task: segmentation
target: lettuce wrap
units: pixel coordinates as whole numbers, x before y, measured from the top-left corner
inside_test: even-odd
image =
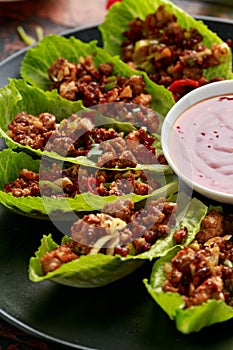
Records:
[[[225,255],[232,245],[231,235],[224,234],[207,239],[201,245],[198,239],[198,234],[195,238],[195,240],[185,247],[177,246],[166,255],[155,262],[151,273],[150,280],[144,278],[144,283],[148,292],[158,305],[166,312],[170,319],[175,321],[176,326],[179,331],[185,334],[193,332],[197,332],[203,328],[211,325],[229,320],[233,317],[233,312],[231,300],[232,289],[231,285],[232,281],[229,276],[232,274],[232,260],[230,255]],[[168,282],[168,277],[173,275],[174,281],[178,275],[175,275],[171,269],[177,261],[182,261],[182,257],[188,256],[190,250],[194,257],[191,264],[186,266],[186,270],[182,272],[186,281],[191,281],[191,283],[196,283],[194,292],[178,292],[175,290],[164,290]],[[188,266],[190,266],[193,278],[188,276]],[[227,229],[232,233],[232,220]],[[199,281],[196,279],[201,276],[202,270],[204,273]],[[214,230],[218,227],[214,224]],[[219,226],[216,231],[220,232]],[[180,271],[178,266],[176,271]],[[191,287],[186,286],[187,290]],[[206,277],[204,271],[207,271]]]
[[[69,220],[69,213],[86,212],[102,209],[105,204],[112,202],[118,198],[116,195],[102,196],[90,192],[90,191],[78,194],[74,198],[64,197],[46,197],[42,191],[42,196],[23,196],[17,197],[9,193],[3,191],[4,185],[8,184],[17,179],[21,170],[26,169],[38,173],[41,171],[41,163],[40,159],[33,159],[31,156],[24,152],[15,152],[10,149],[5,149],[0,152],[0,203],[2,204],[11,210],[21,214],[47,220],[50,216],[57,220]],[[138,202],[156,195],[161,196],[168,196],[178,191],[178,184],[176,180],[173,180],[171,176],[161,177],[161,187],[146,195],[140,195],[131,193],[121,196],[122,199],[131,198],[134,202]],[[49,183],[49,181],[45,184],[41,181],[42,185],[53,186],[53,183]],[[155,177],[159,180],[161,176]]]
[[[204,55],[214,47],[214,51],[218,46],[220,55],[219,62],[213,65],[203,65],[203,77],[202,82],[206,79],[210,81],[214,79],[232,79],[232,54],[231,50],[225,42],[215,33],[208,28],[201,20],[197,20],[192,17],[182,9],[170,1],[164,0],[150,0],[146,1],[140,0],[136,3],[132,0],[124,0],[121,2],[117,2],[109,9],[103,22],[99,27],[102,35],[103,45],[104,49],[112,55],[117,55],[127,62],[127,55],[123,55],[123,44],[131,46],[131,41],[124,36],[130,29],[130,22],[137,19],[144,21],[148,15],[154,14],[161,5],[166,13],[174,15],[180,27],[186,30],[197,30],[202,37],[200,43],[206,47],[201,55]],[[135,24],[135,34],[128,35],[132,39],[133,47],[129,51],[134,49],[133,58],[128,60],[135,63],[136,68],[146,71],[150,75],[156,75],[159,70],[159,66],[153,67],[152,63],[154,59],[159,62],[159,58],[154,55],[161,55],[151,47],[152,52],[147,52],[145,47],[153,46],[153,39],[156,46],[158,42],[152,31],[154,23],[152,18],[148,31],[151,31],[147,39],[146,34],[144,39],[136,39],[140,24],[139,22]],[[187,62],[187,68],[191,71],[194,66],[194,60],[195,56],[192,55]],[[186,72],[183,76],[186,80],[197,80],[200,84],[199,79]],[[167,86],[168,83],[168,90],[173,86],[165,81],[158,83]],[[193,87],[199,87],[194,81],[189,81],[191,87],[194,83]],[[182,56],[181,63],[190,48],[190,46]],[[170,61],[168,70],[173,69],[173,66]],[[191,31],[186,33],[186,40],[190,36]],[[179,36],[179,33],[174,32],[170,35]],[[164,60],[169,53],[164,51]],[[162,22],[162,14],[157,20]],[[182,79],[178,74],[177,80]],[[170,30],[168,26],[168,35]],[[217,54],[213,52],[214,57]],[[164,21],[164,25],[168,24]],[[172,38],[171,40],[171,48],[172,46]],[[148,23],[151,21],[148,18]],[[145,56],[143,61],[141,59]]]
[[[25,146],[13,140],[7,133],[8,129],[8,125],[12,122],[15,115],[23,111],[33,115],[38,115],[43,112],[46,112],[54,114],[58,123],[65,118],[69,118],[71,114],[80,112],[83,108],[80,101],[71,103],[70,101],[62,99],[55,91],[51,93],[45,92],[29,85],[21,79],[10,79],[9,84],[0,89],[0,107],[1,111],[0,122],[0,137],[4,138],[7,146],[8,147],[15,150],[21,150],[38,157],[42,157],[42,151],[39,149],[33,149],[25,144]]]
[[[51,234],[44,235],[41,241],[41,245],[35,254],[35,256],[30,258],[29,267],[29,277],[32,282],[40,282],[46,280],[50,280],[54,282],[80,288],[82,287],[87,288],[102,286],[117,280],[129,274],[147,261],[151,261],[155,258],[164,255],[172,249],[176,244],[173,238],[173,234],[177,227],[187,226],[189,230],[189,235],[184,239],[183,244],[192,240],[198,230],[200,222],[205,215],[207,209],[205,205],[198,200],[194,198],[188,204],[179,220],[176,226],[171,226],[170,233],[156,240],[149,250],[136,255],[132,250],[128,255],[124,257],[118,254],[113,255],[109,255],[101,253],[82,255],[77,259],[64,263],[53,271],[44,274],[42,270],[41,258],[45,256],[46,253],[51,252],[60,246],[53,240]],[[61,243],[71,242],[71,238],[64,236]]]
[[[53,149],[53,139],[49,139],[43,151],[39,148],[33,148],[26,144],[14,141],[8,134],[8,127],[12,122],[15,115],[24,111],[35,116],[45,112],[53,114],[56,118],[56,123],[61,124],[65,121],[70,121],[72,115],[77,115],[77,120],[80,119],[88,113],[94,113],[94,125],[97,127],[105,126],[106,129],[111,128],[126,135],[136,128],[129,122],[120,122],[112,118],[104,116],[98,109],[88,109],[83,107],[80,101],[69,101],[60,97],[56,91],[46,92],[34,86],[30,86],[24,81],[20,79],[12,79],[9,84],[0,90],[0,105],[2,112],[0,120],[0,136],[4,138],[7,146],[12,149],[23,151],[38,157],[46,156],[64,161],[69,161],[78,164],[96,167],[96,160],[99,154],[98,147],[93,147],[89,156],[66,156],[66,146],[61,149],[65,151],[64,155],[56,153]],[[171,168],[166,164],[154,164],[138,164],[138,168],[153,170],[163,173],[171,173]],[[157,155],[162,154],[162,149],[160,141],[160,136],[157,134],[152,134],[155,140],[153,145],[156,149]],[[71,122],[71,126],[75,128],[79,126]],[[46,146],[51,144],[51,150]],[[76,142],[76,138],[72,141]]]
[[[48,35],[34,47],[28,50],[23,60],[20,73],[24,80],[33,85],[35,85],[44,90],[48,90],[51,85],[51,80],[49,79],[48,70],[57,58],[64,58],[71,62],[79,62],[80,57],[84,58],[88,56],[92,58],[93,62],[96,67],[102,63],[113,63],[113,74],[128,77],[135,75],[143,76],[146,84],[145,91],[152,95],[152,99],[151,108],[163,116],[165,116],[174,103],[172,96],[163,87],[153,83],[143,72],[137,72],[121,61],[117,56],[113,57],[100,47],[98,47],[96,41],[84,43],[74,37],[70,37],[69,39],[56,35]]]

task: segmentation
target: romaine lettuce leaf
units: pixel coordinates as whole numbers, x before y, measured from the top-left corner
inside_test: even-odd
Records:
[[[198,331],[205,327],[209,326],[213,324],[226,321],[233,317],[233,308],[229,306],[221,300],[216,300],[212,299],[200,305],[194,306],[187,309],[183,309],[184,305],[184,302],[180,294],[171,292],[163,292],[162,287],[165,280],[164,264],[171,261],[171,260],[176,254],[179,251],[180,247],[176,247],[167,254],[167,255],[158,259],[155,263],[152,270],[150,281],[143,279],[148,292],[159,306],[168,314],[169,318],[175,321],[177,329],[181,332],[185,334]]]
[[[40,114],[43,111],[48,111],[56,116],[58,122],[65,118],[73,113],[77,113],[84,109],[80,101],[76,101],[72,102],[64,99],[59,96],[56,91],[50,92],[45,92],[39,89],[28,84],[22,79],[9,79],[9,84],[4,86],[0,90],[0,126],[3,130],[7,130],[7,126],[12,120],[15,114],[24,111],[36,115]]]
[[[103,197],[87,192],[75,196],[75,198],[64,198],[36,197],[29,196],[27,197],[16,197],[9,193],[3,192],[4,185],[13,181],[19,176],[19,172],[24,168],[37,172],[40,172],[40,160],[31,158],[26,152],[15,152],[10,149],[6,149],[0,152],[0,203],[2,204],[11,210],[21,214],[43,219],[48,219],[50,215],[51,215],[58,220],[69,220],[69,216],[66,214],[73,212],[80,212],[98,210],[102,209],[104,205],[117,199],[118,197],[114,195]],[[162,187],[147,195],[128,194],[120,197],[121,199],[130,198],[135,202],[139,202],[152,196],[168,196],[178,191],[178,183],[169,176],[162,183]]]
[[[141,265],[145,261],[151,261],[155,258],[165,255],[175,246],[175,242],[172,238],[174,230],[170,234],[163,239],[158,239],[148,252],[143,253],[136,255],[128,255],[127,257],[111,256],[100,254],[82,256],[78,259],[64,264],[56,270],[45,275],[42,272],[40,260],[46,252],[49,252],[58,246],[52,238],[51,234],[43,236],[40,246],[34,257],[31,257],[29,264],[29,278],[34,282],[39,282],[48,279],[55,282],[76,287],[95,287],[110,283],[130,273]],[[207,208],[203,203],[196,199],[192,199],[185,211],[184,216],[179,222],[179,226],[187,225],[190,231],[190,235],[194,237],[199,227],[201,221],[207,210]],[[70,238],[64,237],[62,242]],[[187,241],[191,238],[189,237]]]
[[[128,77],[136,74],[144,76],[146,87],[145,91],[151,94],[153,99],[151,106],[152,109],[164,116],[165,116],[174,103],[174,99],[171,95],[165,88],[154,83],[144,73],[133,70],[116,56],[114,57],[98,46],[95,40],[88,43],[85,43],[73,37],[69,38],[70,39],[53,34],[47,36],[34,47],[28,50],[22,62],[21,71],[21,76],[30,84],[35,85],[44,90],[48,90],[51,84],[47,72],[49,67],[57,58],[61,57],[73,62],[78,62],[80,57],[91,56],[95,65],[97,66],[101,63],[112,62],[114,65],[113,73]]]
[[[203,44],[210,48],[213,43],[223,43],[222,39],[217,34],[212,31],[200,20],[196,20],[182,9],[170,1],[164,0],[147,0],[146,2],[143,0],[139,0],[136,2],[133,0],[124,0],[121,2],[117,2],[109,9],[103,22],[99,27],[102,35],[104,49],[112,55],[119,55],[121,58],[121,44],[124,39],[123,33],[128,29],[128,25],[131,20],[138,18],[144,20],[147,15],[156,11],[160,5],[164,5],[167,11],[175,15],[180,26],[186,29],[195,28],[203,35]],[[204,76],[209,79],[219,76],[225,78],[230,79],[233,77],[232,70],[232,55],[230,50],[226,61],[219,66],[211,67],[204,72]]]

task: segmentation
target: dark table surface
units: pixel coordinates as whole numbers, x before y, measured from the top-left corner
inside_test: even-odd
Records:
[[[43,28],[44,35],[51,33],[60,33],[70,29],[82,26],[95,25],[101,22],[104,18],[106,12],[105,7],[106,0],[89,0],[84,2],[81,0],[37,0],[11,1],[0,1],[0,61],[2,61],[14,53],[26,47],[26,45],[21,39],[17,31],[17,26],[22,26],[26,32],[36,38],[36,26]],[[31,350],[36,349],[45,350],[58,349],[58,345],[49,344],[42,339],[38,339],[26,333],[0,318],[0,350]],[[190,14],[194,16],[206,16],[222,18],[224,20],[233,20],[233,4],[232,0],[224,0],[214,1],[208,0],[202,1],[180,0],[174,0],[174,3],[183,8]]]

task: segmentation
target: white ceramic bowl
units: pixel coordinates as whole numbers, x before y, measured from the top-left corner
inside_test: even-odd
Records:
[[[219,202],[233,204],[233,80],[226,80],[205,85],[192,91],[179,100],[171,109],[168,113],[163,124],[161,132],[161,140],[164,154],[168,162],[178,177],[187,185],[194,190],[207,197]],[[214,114],[210,119],[210,112],[203,114],[206,108],[207,99],[212,102],[217,99],[218,105],[213,108]],[[184,116],[184,112],[190,112],[194,105],[202,107],[192,116],[188,115]],[[228,118],[228,122],[222,122],[222,115],[226,115],[228,105],[232,110]],[[217,114],[217,126],[212,125]],[[186,120],[186,126],[182,124],[182,118]],[[217,156],[213,156],[212,152],[217,150]],[[229,140],[232,147],[229,147]],[[229,163],[226,166],[225,162]]]

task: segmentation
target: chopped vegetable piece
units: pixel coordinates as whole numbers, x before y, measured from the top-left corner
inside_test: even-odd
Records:
[[[120,2],[123,0],[108,0],[106,6],[106,10],[107,10],[116,2]]]
[[[44,32],[42,27],[40,26],[36,26],[35,30],[36,32],[38,42],[39,41],[43,39],[44,37]]]
[[[26,33],[26,32],[23,27],[19,25],[18,27],[17,25],[17,30],[21,38],[26,45],[33,45],[36,41],[33,37]]]
[[[170,85],[169,90],[170,91],[171,91],[176,102],[179,98],[181,94],[183,96],[186,91],[187,94],[187,92],[200,86],[199,82],[197,80],[191,79],[178,79],[180,80],[176,80]]]

